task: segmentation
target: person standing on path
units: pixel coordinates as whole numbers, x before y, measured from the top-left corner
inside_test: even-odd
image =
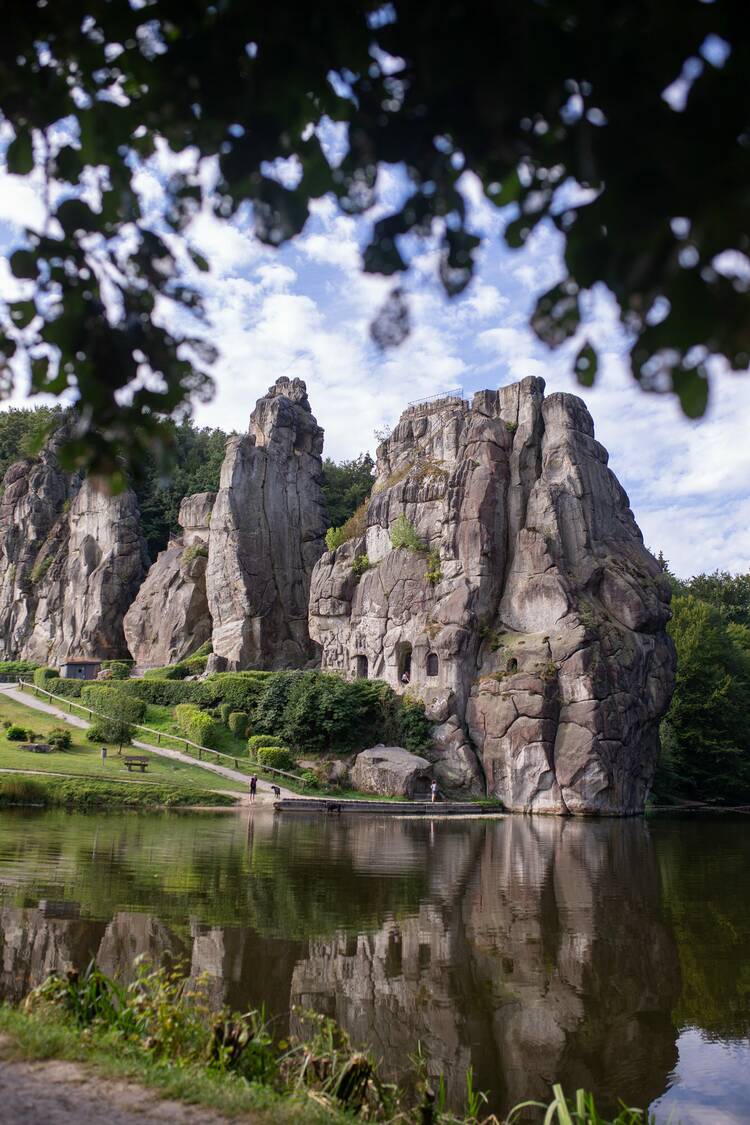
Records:
[[[431,795],[431,802],[435,803],[437,799],[438,790],[438,786],[437,782],[434,778],[431,783],[430,789]]]
[[[250,799],[251,803],[255,803],[257,784],[257,776],[253,774],[250,778]]]

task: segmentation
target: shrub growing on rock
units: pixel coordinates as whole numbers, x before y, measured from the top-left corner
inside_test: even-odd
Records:
[[[179,704],[175,709],[175,718],[181,733],[184,737],[200,745],[210,748],[217,748],[219,733],[219,726],[216,722],[207,712],[192,704]]]
[[[6,736],[10,741],[27,741],[30,733],[24,728],[17,724],[13,724],[7,729]]]
[[[281,770],[290,770],[294,768],[295,762],[290,750],[285,747],[275,746],[261,746],[257,748],[256,757],[259,765]]]
[[[395,549],[403,548],[416,553],[425,550],[425,545],[419,537],[414,527],[403,513],[395,521],[390,531],[391,544]]]
[[[233,711],[229,714],[227,724],[231,733],[240,739],[246,737],[248,726],[248,716],[246,712],[240,711]]]

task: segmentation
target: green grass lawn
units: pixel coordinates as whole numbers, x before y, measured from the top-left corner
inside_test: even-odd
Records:
[[[59,773],[110,780],[127,779],[162,782],[234,791],[244,791],[244,785],[198,767],[169,760],[139,749],[125,749],[123,753],[135,753],[148,757],[149,765],[145,775],[128,773],[115,747],[108,747],[108,757],[103,764],[100,757],[100,744],[94,745],[86,740],[85,731],[74,727],[68,727],[73,737],[73,746],[69,750],[44,754],[34,754],[20,749],[21,744],[7,739],[5,729],[0,725],[0,768]],[[62,720],[9,699],[4,692],[0,692],[0,724],[5,720],[32,730],[41,742],[53,727],[65,725]]]

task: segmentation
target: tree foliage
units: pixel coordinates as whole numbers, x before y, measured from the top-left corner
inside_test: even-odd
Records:
[[[336,463],[330,458],[326,458],[323,465],[323,492],[327,508],[330,528],[340,528],[351,517],[364,500],[368,498],[372,489],[375,464],[369,453],[362,453],[355,459]]]
[[[509,210],[504,241],[521,247],[542,220],[551,220],[563,238],[566,275],[539,299],[530,324],[552,348],[580,336],[584,295],[602,282],[614,296],[631,340],[631,372],[648,389],[675,391],[689,416],[702,414],[707,396],[706,358],[722,354],[735,369],[746,369],[750,352],[749,287],[741,275],[749,244],[750,115],[747,77],[750,55],[742,0],[584,3],[435,4],[321,0],[312,7],[160,0],[128,5],[107,0],[34,5],[8,0],[0,49],[0,110],[13,135],[6,154],[8,172],[44,181],[45,217],[10,261],[23,293],[5,307],[2,352],[27,362],[32,390],[60,394],[72,387],[85,408],[65,451],[69,463],[117,476],[120,456],[134,464],[161,436],[159,417],[183,409],[191,396],[209,394],[214,345],[203,317],[200,278],[208,263],[190,247],[190,225],[202,208],[226,220],[250,203],[256,237],[276,247],[303,231],[313,199],[331,196],[345,215],[378,213],[362,256],[364,270],[398,278],[423,239],[438,239],[438,279],[450,296],[468,286],[484,235],[473,227],[460,177],[471,171],[490,202]],[[402,286],[396,284],[373,331],[382,344],[397,343],[408,332],[409,314]],[[145,163],[155,164],[164,196],[161,210],[145,207],[137,187]],[[395,202],[380,193],[382,167],[401,163],[410,189]],[[347,132],[342,160],[328,160],[320,131],[333,121]],[[598,366],[592,345],[583,339],[574,367],[582,384],[590,385]]]
[[[685,585],[709,592],[712,600],[703,600],[691,591],[679,594],[672,600],[673,616],[669,628],[677,651],[677,676],[674,696],[662,729],[663,750],[655,787],[657,797],[678,797],[718,803],[750,801],[750,728],[746,719],[750,711],[750,625],[731,619],[737,610],[730,592],[742,587],[741,578],[700,575]],[[729,603],[729,610],[723,604],[725,594]]]

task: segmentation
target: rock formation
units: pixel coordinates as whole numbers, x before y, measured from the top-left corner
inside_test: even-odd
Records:
[[[257,403],[246,435],[230,438],[211,518],[207,586],[208,601],[213,624],[211,667],[218,669],[300,667],[315,655],[308,633],[308,601],[311,572],[323,551],[327,524],[321,486],[323,433],[311,413],[304,381],[280,378]]]
[[[674,675],[674,651],[665,631],[670,591],[659,566],[645,548],[625,493],[607,466],[607,451],[595,440],[592,420],[582,400],[567,394],[544,395],[544,381],[530,378],[498,390],[477,392],[471,403],[451,397],[410,408],[378,451],[378,475],[359,534],[319,560],[311,582],[309,635],[323,647],[322,668],[381,678],[422,698],[438,725],[432,754],[435,774],[446,789],[494,794],[513,810],[566,814],[623,814],[641,811],[657,764],[659,720],[668,706]]]
[[[178,519],[183,535],[170,541],[167,549],[160,553],[124,619],[124,632],[131,655],[138,666],[163,666],[177,662],[194,652],[211,638],[212,625],[206,591],[206,573],[208,561],[209,524],[216,494],[211,491],[187,497],[182,501]]]
[[[55,455],[59,439],[53,439],[37,458],[17,462],[7,470],[0,512],[0,649],[6,658],[19,657],[56,665],[69,657],[112,658],[127,654],[122,620],[145,575],[147,558],[135,495],[129,490],[113,496],[93,482],[62,471]]]
[[[358,754],[351,772],[351,781],[355,789],[385,796],[402,796],[407,798],[428,797],[430,792],[431,772],[429,761],[398,747],[387,747],[381,745],[364,750]]]

